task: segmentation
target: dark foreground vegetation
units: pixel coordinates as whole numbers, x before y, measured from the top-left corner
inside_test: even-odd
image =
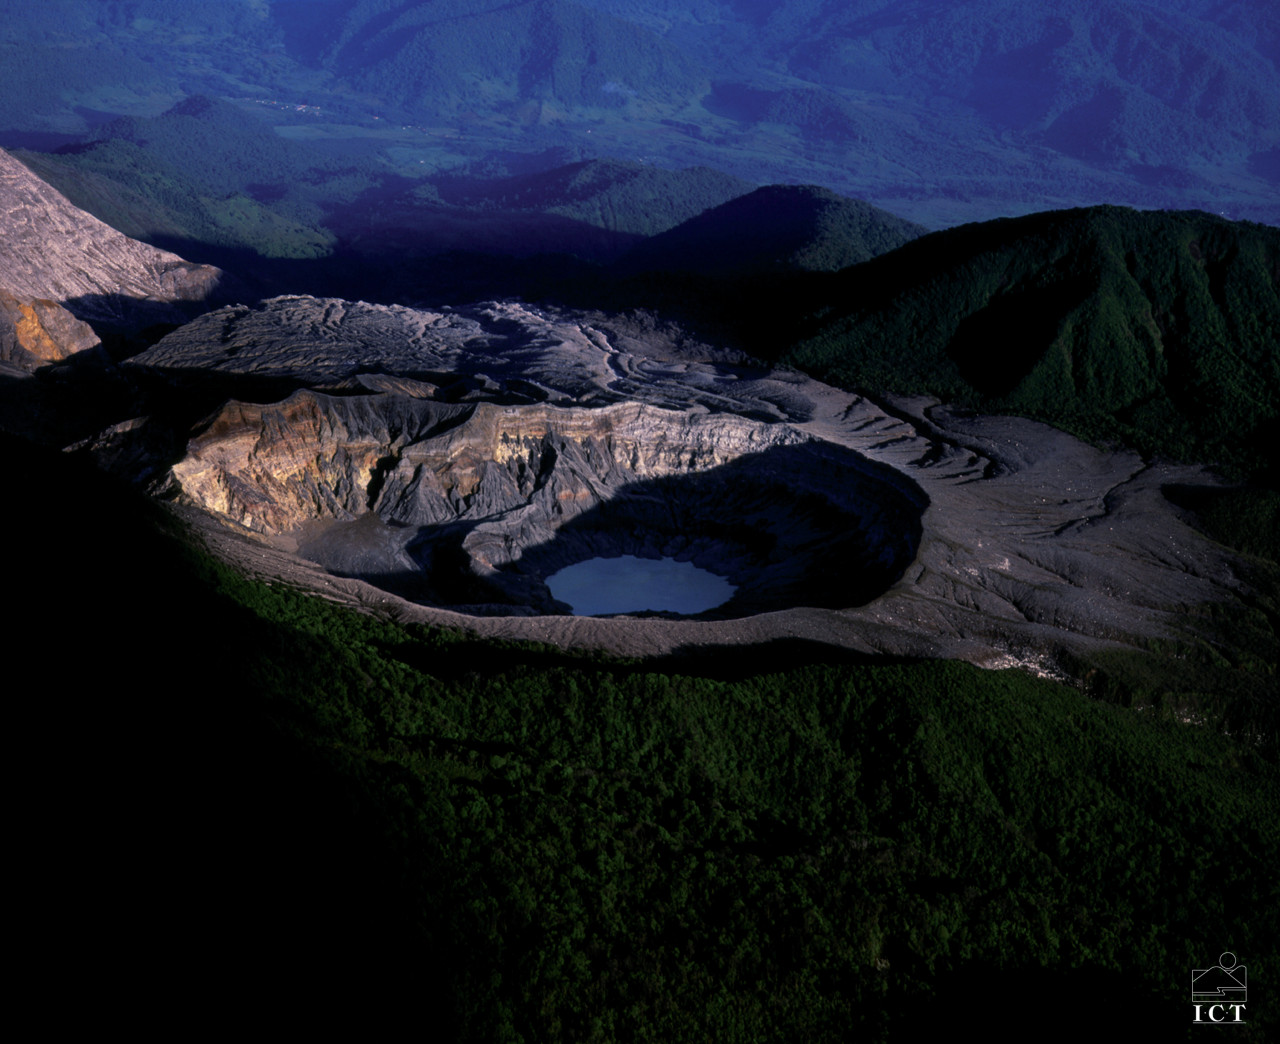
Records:
[[[1190,1021],[1189,971],[1232,949],[1262,989],[1280,973],[1274,867],[1280,864],[1280,777],[1272,744],[1180,721],[1176,698],[1133,710],[1015,672],[983,672],[958,663],[855,662],[823,648],[754,649],[627,663],[529,646],[496,645],[336,607],[316,597],[242,578],[195,550],[159,511],[54,455],[6,438],[3,480],[40,503],[39,554],[13,570],[8,594],[24,615],[11,629],[11,652],[52,682],[13,696],[26,753],[25,776],[41,782],[20,805],[28,836],[22,888],[43,914],[29,944],[36,961],[83,968],[89,1002],[134,1005],[132,973],[112,958],[123,936],[164,957],[148,975],[148,1012],[200,1002],[214,1021],[264,999],[289,1023],[416,1016],[441,1039],[478,1041],[930,1039],[976,1006],[992,1012],[990,1032],[1025,1034],[1027,1021],[1075,1031],[1100,1024],[1181,1040]],[[1277,1025],[1264,994],[1239,1040],[1263,1040]],[[32,520],[6,513],[8,547],[32,546]],[[212,998],[207,983],[231,978],[236,988]]]

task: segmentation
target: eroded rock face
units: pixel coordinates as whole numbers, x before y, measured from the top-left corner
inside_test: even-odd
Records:
[[[0,359],[32,372],[44,364],[60,361],[80,352],[100,346],[101,341],[92,328],[52,300],[22,299],[0,288]]]
[[[189,317],[177,304],[206,300],[218,285],[223,273],[212,266],[193,264],[174,254],[128,238],[74,205],[6,152],[0,148],[0,225],[5,231],[0,240],[0,287],[19,300],[52,302],[62,306],[79,319],[129,330],[152,324],[183,322]]]
[[[417,598],[474,612],[567,611],[553,601],[543,581],[561,567],[591,557],[630,554],[681,557],[729,578],[740,590],[720,615],[733,615],[796,604],[857,604],[891,584],[914,555],[923,500],[909,482],[847,451],[820,443],[792,427],[702,411],[673,411],[631,402],[594,409],[543,406],[451,405],[391,393],[343,398],[304,390],[271,407],[229,402],[193,441],[172,476],[189,500],[267,536],[292,534],[302,552],[338,574],[356,575]]]
[[[132,361],[155,375],[213,372],[232,384],[262,379],[310,387],[268,407],[231,402],[194,438],[172,474],[187,498],[329,569],[321,584],[359,601],[378,600],[355,576],[410,599],[428,619],[462,623],[485,634],[641,653],[701,645],[802,637],[872,652],[959,657],[986,664],[1041,662],[1060,651],[1150,640],[1187,627],[1189,609],[1245,592],[1232,558],[1188,527],[1160,493],[1164,484],[1206,482],[1199,469],[1147,464],[1134,454],[1102,451],[1033,421],[959,414],[931,400],[872,401],[795,374],[734,361],[639,319],[553,313],[510,302],[435,312],[295,297],[207,314]],[[561,566],[596,554],[683,556],[740,584],[726,620],[596,620],[563,616],[541,579]],[[258,546],[255,568],[277,552]]]

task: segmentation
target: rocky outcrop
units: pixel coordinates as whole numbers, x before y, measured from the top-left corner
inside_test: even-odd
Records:
[[[601,353],[601,335],[594,328],[512,302],[494,302],[472,307],[425,310],[305,296],[281,296],[255,309],[242,306],[224,307],[200,317],[131,360],[132,365],[163,371],[207,371],[330,389],[371,377],[418,378],[421,395],[451,401],[556,402],[575,406],[604,391],[614,377],[608,353]]]
[[[0,287],[18,300],[55,302],[80,320],[129,333],[153,324],[183,322],[191,315],[184,307],[207,300],[219,284],[222,272],[210,266],[190,263],[175,255],[129,238],[76,207],[4,150],[0,150],[0,249]]]
[[[0,360],[11,363],[25,370],[33,370],[48,363],[60,361],[74,354],[100,346],[101,341],[92,328],[52,300],[22,299],[0,288]]]

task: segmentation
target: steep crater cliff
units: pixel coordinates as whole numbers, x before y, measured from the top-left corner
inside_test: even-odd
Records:
[[[570,608],[553,598],[544,580],[559,569],[587,559],[623,555],[684,560],[725,577],[737,587],[734,598],[707,616],[732,617],[801,605],[838,608],[865,604],[897,580],[917,552],[926,498],[908,478],[857,453],[811,437],[788,425],[760,423],[737,416],[624,403],[597,408],[441,403],[396,393],[347,397],[303,390],[272,406],[228,402],[193,440],[172,476],[187,499],[295,550],[336,575],[358,577],[403,597],[476,615],[564,614]]]

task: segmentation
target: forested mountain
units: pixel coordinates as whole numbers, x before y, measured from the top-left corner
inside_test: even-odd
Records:
[[[753,183],[814,183],[933,227],[1072,205],[1117,203],[1141,207],[1196,208],[1274,224],[1280,169],[1280,22],[1266,0],[1150,4],[1135,0],[1029,5],[1000,0],[955,4],[876,0],[842,3],[798,0],[766,5],[719,0],[537,0],[497,5],[470,0],[243,0],[197,5],[176,22],[174,4],[64,1],[55,25],[36,4],[6,0],[0,38],[0,146],[64,143],[117,115],[154,116],[194,92],[259,104],[292,136],[362,144],[414,176],[456,169],[500,152],[579,149],[579,158],[625,159],[673,169],[707,166]]]
[[[56,154],[14,151],[24,163],[81,207],[128,235],[153,243],[193,243],[196,249],[231,249],[266,258],[308,258],[328,255],[334,239],[326,230],[279,212],[240,191],[221,197],[207,193],[184,172],[153,158],[143,148],[125,141],[98,144],[78,153]]]
[[[330,252],[334,237],[322,227],[328,210],[378,183],[377,163],[339,159],[319,149],[279,137],[261,117],[223,101],[195,95],[154,117],[123,117],[98,126],[83,145],[65,146],[53,155],[26,151],[22,158],[75,202],[127,234],[151,240],[185,240],[220,247],[242,248],[267,257],[316,257]]]
[[[787,360],[847,385],[931,392],[985,410],[1011,411],[1041,417],[1091,437],[1119,441],[1183,459],[1227,461],[1251,471],[1275,465],[1280,388],[1280,229],[1227,222],[1203,213],[1141,213],[1111,207],[1042,214],[952,229],[916,240],[891,254],[841,273],[814,293],[824,303],[811,319],[810,332]]]
[[[59,0],[55,7],[18,0],[0,0],[0,131],[48,134],[50,142],[70,140],[115,114],[156,115],[190,94],[204,92],[238,97],[250,86],[287,81],[295,65],[283,52],[270,7],[256,0],[220,0],[216,3],[173,4],[165,0],[106,0]],[[19,136],[2,142],[7,145],[37,144],[36,139]]]
[[[154,118],[124,117],[96,127],[87,140],[89,147],[102,142],[129,142],[144,150],[153,161],[180,170],[204,191],[222,196],[248,189],[262,198],[275,199],[284,195],[301,180],[316,184],[346,173],[364,173],[377,168],[373,160],[342,162],[320,148],[281,137],[262,116],[217,99],[195,94]]]
[[[999,191],[991,177],[997,165],[1022,182],[1009,195],[1072,200],[1070,179],[1110,181],[1113,200],[1142,204],[1160,197],[1213,198],[1233,195],[1222,174],[1275,185],[1280,142],[1280,14],[1264,0],[1219,4],[1195,0],[1155,5],[1132,0],[1029,5],[1003,0],[958,4],[873,0],[846,3],[793,0],[777,4],[593,0],[593,6],[642,21],[671,41],[705,56],[718,75],[707,108],[732,119],[751,137],[776,123],[795,128],[815,147],[834,142],[901,162],[943,196]],[[907,214],[923,188],[866,172],[884,187],[867,195],[881,205]],[[973,151],[968,160],[952,147],[960,141]]]
[[[296,19],[303,49],[319,53],[322,65],[358,88],[373,93],[400,111],[436,114],[480,106],[487,110],[508,108],[511,119],[532,123],[546,117],[539,106],[621,109],[633,104],[675,107],[696,99],[705,89],[705,76],[694,59],[641,27],[568,0],[552,0],[496,5],[478,0],[438,0],[432,3],[407,3],[403,0],[348,0],[323,5],[325,16]]]
[[[426,180],[405,178],[371,157],[350,156],[275,134],[259,113],[203,96],[192,96],[156,117],[124,117],[97,127],[84,145],[66,146],[53,154],[24,151],[21,158],[78,204],[129,235],[151,240],[199,242],[218,248],[238,248],[265,258],[310,258],[328,255],[339,241],[370,244],[375,251],[406,249],[421,255],[461,249],[509,254],[556,252],[611,258],[642,236],[660,232],[751,189],[751,185],[706,167],[674,172],[633,162],[590,160],[496,179],[468,169]]]
[[[811,84],[850,100],[879,93],[918,101],[949,99],[978,115],[989,127],[1020,133],[1072,156],[1155,167],[1195,161],[1236,161],[1279,144],[1280,76],[1274,63],[1280,46],[1280,14],[1265,2],[1212,3],[1192,0],[1156,5],[1130,0],[1029,5],[1003,0],[957,4],[880,0],[681,4],[624,0],[590,0],[592,6],[641,20],[646,13],[669,39],[702,49],[727,67],[767,70]],[[756,96],[754,119],[780,115],[786,91],[780,88]],[[737,32],[721,31],[720,20],[732,24]],[[845,115],[853,132],[853,110]]]
[[[709,275],[726,275],[785,270],[835,271],[886,253],[924,233],[925,229],[864,203],[812,186],[766,186],[713,208],[662,234],[653,236],[631,252],[626,261],[628,268],[696,272]]]

